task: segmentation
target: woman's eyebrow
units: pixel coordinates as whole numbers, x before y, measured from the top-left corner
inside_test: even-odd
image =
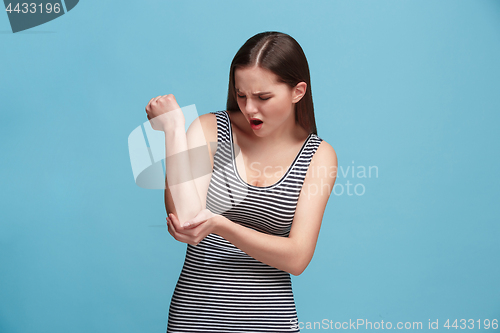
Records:
[[[252,94],[256,96],[259,95],[270,94],[273,92],[256,92]],[[236,87],[236,92],[241,93],[241,91],[237,88]]]

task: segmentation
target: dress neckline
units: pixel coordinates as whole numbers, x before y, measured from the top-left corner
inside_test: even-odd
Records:
[[[289,167],[283,176],[275,183],[271,185],[262,187],[249,184],[241,178],[237,169],[235,158],[234,145],[232,126],[232,123],[229,115],[227,111],[223,111],[226,116],[228,120],[229,128],[229,133],[231,149],[231,156],[233,168],[234,172],[236,176],[242,184],[248,187],[258,189],[269,189],[274,187],[278,185],[284,181],[288,175],[295,165],[297,161],[302,154],[302,152],[307,144],[313,133],[310,133],[302,145],[302,146]]]

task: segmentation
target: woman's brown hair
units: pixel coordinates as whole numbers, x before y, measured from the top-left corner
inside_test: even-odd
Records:
[[[306,57],[301,47],[295,39],[286,34],[278,32],[264,32],[256,35],[247,40],[243,46],[237,52],[231,64],[229,82],[227,104],[227,110],[234,111],[240,111],[236,97],[234,73],[237,68],[251,67],[256,65],[272,72],[277,75],[282,82],[287,84],[291,87],[295,87],[300,82],[305,82],[307,86],[305,94],[300,101],[296,103],[295,118],[296,122],[310,133],[317,134],[312,97],[309,68]]]

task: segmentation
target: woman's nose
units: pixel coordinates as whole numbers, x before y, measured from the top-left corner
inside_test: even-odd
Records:
[[[257,113],[257,107],[255,102],[250,98],[248,98],[246,102],[245,108],[246,112],[250,114],[254,114]]]

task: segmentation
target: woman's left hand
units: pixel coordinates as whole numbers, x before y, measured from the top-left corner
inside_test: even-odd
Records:
[[[209,234],[213,232],[216,225],[216,219],[218,215],[211,212],[207,209],[203,209],[192,219],[187,221],[182,225],[176,216],[171,213],[167,219],[168,232],[177,240],[181,242],[196,245],[204,239]]]

